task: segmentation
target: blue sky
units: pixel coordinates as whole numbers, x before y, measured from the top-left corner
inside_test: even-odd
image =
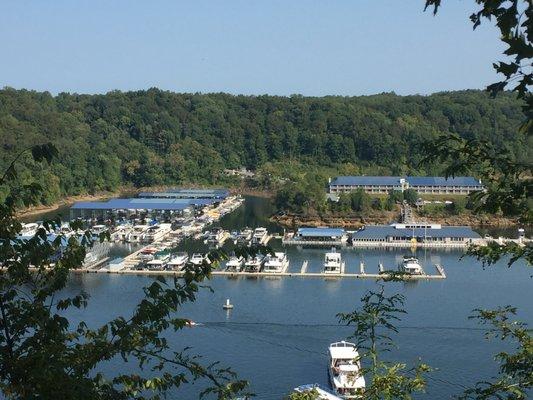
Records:
[[[121,1],[117,0],[68,1],[64,0],[45,1],[3,0],[0,5],[0,86],[60,92],[101,93],[111,90],[137,90],[152,87],[181,92],[225,92],[243,94],[361,95],[392,91],[401,94],[427,93],[468,88],[482,88],[496,79],[491,63],[501,59],[502,47],[495,28],[487,23],[474,31],[468,17],[477,7],[473,0],[446,0],[437,17],[423,10],[424,0],[262,0]]]

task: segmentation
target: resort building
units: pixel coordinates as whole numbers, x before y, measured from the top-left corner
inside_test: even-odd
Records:
[[[477,242],[481,237],[469,227],[463,226],[441,226],[440,224],[418,223],[408,223],[406,224],[397,223],[390,225],[383,225],[367,226],[353,233],[351,238],[353,246],[392,246],[405,247],[409,246],[436,247],[463,247]]]
[[[472,177],[415,177],[411,176],[405,177],[377,176],[339,176],[329,181],[329,192],[334,194],[345,193],[361,189],[369,193],[384,194],[394,190],[404,191],[408,189],[414,189],[420,194],[459,194],[466,195],[472,192],[483,190],[482,182]]]

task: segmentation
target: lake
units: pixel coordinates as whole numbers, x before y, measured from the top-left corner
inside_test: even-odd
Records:
[[[352,329],[338,324],[336,313],[353,311],[365,291],[378,288],[378,283],[370,280],[306,278],[297,277],[279,278],[237,278],[215,277],[208,283],[214,291],[202,290],[195,303],[185,305],[179,315],[203,324],[168,336],[174,348],[192,347],[191,352],[203,355],[206,363],[217,360],[235,370],[241,378],[249,380],[258,399],[280,399],[297,385],[316,382],[327,385],[327,346],[332,342],[348,338]],[[531,324],[533,320],[532,269],[518,263],[509,269],[502,263],[484,270],[478,261],[468,258],[461,260],[462,251],[420,250],[415,253],[426,267],[438,262],[444,266],[448,278],[444,280],[386,283],[386,293],[402,293],[405,297],[405,308],[408,312],[398,324],[400,331],[395,337],[397,348],[384,356],[388,359],[411,363],[420,359],[437,370],[429,376],[426,399],[446,399],[460,393],[464,387],[498,372],[492,355],[505,348],[500,341],[486,341],[479,326],[468,318],[474,308],[492,308],[509,304],[519,308],[519,317]],[[118,315],[127,316],[142,297],[142,288],[152,281],[149,277],[87,274],[73,276],[67,289],[70,294],[84,289],[92,296],[87,309],[68,311],[72,322],[83,319],[94,326]],[[221,220],[220,225],[228,229],[262,226],[280,232],[280,228],[268,222],[272,207],[267,199],[248,197],[244,206]],[[368,272],[377,269],[377,262],[392,266],[407,252],[401,249],[390,250],[342,249],[348,272],[355,272],[361,260],[365,261]],[[309,261],[308,271],[319,271],[326,249],[304,249],[285,247],[291,263],[289,271],[298,271],[304,259]],[[179,398],[197,398],[201,385],[190,385],[180,392]],[[189,251],[205,250],[204,244],[187,240],[182,249]],[[227,297],[236,307],[230,311],[224,311],[221,306]],[[130,251],[126,246],[119,246],[113,251],[118,254]],[[281,248],[279,241],[272,241],[273,248]],[[119,364],[110,367],[116,369]]]

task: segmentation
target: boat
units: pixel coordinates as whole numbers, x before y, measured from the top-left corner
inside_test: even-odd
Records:
[[[254,230],[252,238],[252,243],[258,245],[262,244],[266,244],[266,243],[268,236],[268,232],[266,228],[262,227],[259,227]]]
[[[337,252],[333,249],[332,251],[325,254],[324,269],[324,274],[340,274],[344,271],[344,267],[345,263],[342,260],[341,254]]]
[[[209,263],[210,265],[210,261],[208,257],[200,253],[194,253],[190,259],[190,261],[193,265],[197,266],[201,265],[205,262]]]
[[[278,273],[285,272],[289,265],[289,261],[286,254],[283,252],[275,252],[274,255],[267,255],[264,263],[263,272],[271,272]]]
[[[129,234],[132,229],[133,228],[129,225],[119,225],[113,232],[110,236],[111,236],[111,240],[116,241],[114,242],[122,241],[126,241]]]
[[[403,262],[399,264],[398,268],[400,272],[402,272],[406,273],[410,275],[423,275],[424,271],[417,258],[409,256],[404,256],[402,261]]]
[[[38,223],[22,223],[22,228],[19,234],[20,236],[25,237],[33,237],[37,232],[40,226]]]
[[[182,252],[176,255],[169,261],[167,265],[167,269],[172,270],[182,270],[183,268],[186,264],[189,259],[188,255],[186,253]]]
[[[264,257],[260,255],[256,255],[256,256],[250,259],[245,262],[245,271],[248,272],[260,272],[262,268],[264,263],[265,257]]]
[[[134,226],[128,234],[126,240],[127,242],[134,243],[140,243],[142,240],[143,236],[149,227],[150,226],[144,225],[134,225]]]
[[[171,224],[165,224],[156,224],[148,227],[141,237],[141,241],[145,243],[151,243],[155,241],[159,241],[170,232],[171,228]]]
[[[146,263],[146,267],[148,270],[161,271],[165,269],[167,265],[170,260],[170,254],[166,252],[158,252],[160,253],[156,253],[156,254],[152,260]]]
[[[147,247],[140,251],[138,255],[138,259],[142,262],[146,262],[150,261],[154,259],[155,255],[158,251],[158,249],[154,247]]]
[[[245,228],[236,235],[235,240],[235,244],[243,244],[249,242],[252,238],[254,234],[253,230],[249,228]]]
[[[215,228],[208,233],[205,242],[214,245],[220,245],[224,243],[228,236],[227,232],[221,228]]]
[[[360,398],[365,386],[365,381],[364,377],[361,373],[361,367],[360,358],[355,344],[344,341],[333,343],[328,347],[329,360],[328,372],[331,386],[335,394],[344,399],[351,399]]]
[[[227,262],[226,265],[226,269],[227,271],[231,271],[240,272],[242,269],[244,265],[245,259],[241,256],[231,256]]]
[[[342,400],[342,398],[333,393],[329,390],[323,387],[318,384],[307,384],[303,385],[297,387],[293,389],[293,392],[305,394],[304,393],[312,394],[310,393],[316,393],[316,400]]]
[[[226,299],[226,303],[224,304],[223,305],[223,309],[230,310],[228,309],[233,309],[233,304],[230,303],[230,299]]]
[[[101,268],[100,267],[100,271],[105,272],[114,272],[119,271],[125,268],[124,259],[122,258],[116,258],[112,260],[107,265]]]
[[[93,225],[90,230],[93,237],[97,238],[108,230],[107,226],[103,225]]]

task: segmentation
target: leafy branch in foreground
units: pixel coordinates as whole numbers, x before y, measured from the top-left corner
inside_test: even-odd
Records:
[[[34,237],[26,238],[19,236],[22,224],[16,219],[15,208],[21,192],[12,191],[0,208],[0,349],[0,392],[8,399],[30,398],[93,399],[159,399],[193,381],[202,381],[206,386],[199,395],[227,399],[245,390],[247,382],[238,379],[233,371],[215,363],[204,365],[199,356],[191,355],[188,349],[175,351],[167,340],[169,336],[187,326],[189,320],[176,316],[182,304],[194,301],[201,283],[210,276],[212,265],[188,266],[183,278],[164,279],[160,277],[144,289],[144,297],[128,318],[120,316],[95,329],[83,321],[73,327],[63,313],[70,308],[82,309],[88,305],[89,296],[83,292],[71,297],[64,294],[70,272],[82,265],[87,249],[95,242],[89,232],[68,237],[56,233],[61,224],[59,220],[45,221]],[[54,154],[52,145],[31,148],[35,161],[50,161]],[[15,163],[19,154],[3,176],[0,183],[7,184],[18,178]],[[101,371],[106,361],[121,362],[124,367],[106,374]],[[82,226],[79,222],[72,222],[71,227],[76,231]],[[215,254],[210,259],[216,263],[220,256]],[[31,186],[28,193],[40,190],[35,186]]]
[[[518,400],[527,399],[533,386],[533,336],[525,323],[509,319],[516,314],[516,308],[508,306],[494,310],[475,310],[475,314],[469,318],[476,319],[483,325],[490,325],[486,334],[487,338],[498,338],[503,341],[507,340],[515,345],[516,351],[512,353],[501,352],[494,357],[500,363],[499,376],[493,381],[479,381],[474,388],[468,389],[459,397],[464,400],[471,399],[479,400],[492,399],[513,399]]]
[[[360,373],[370,375],[371,382],[360,395],[365,399],[377,400],[382,399],[390,400],[395,399],[411,399],[414,393],[424,391],[426,386],[425,374],[431,371],[430,367],[425,364],[421,363],[413,367],[408,367],[403,363],[391,363],[381,359],[381,353],[389,351],[393,345],[391,334],[399,332],[393,322],[400,320],[399,315],[407,313],[403,308],[404,297],[398,293],[389,297],[384,294],[384,286],[380,284],[380,291],[368,291],[361,299],[362,307],[350,313],[342,313],[337,315],[340,321],[355,328],[354,333],[350,338],[356,339],[356,346],[363,352],[359,355],[363,365]]]

